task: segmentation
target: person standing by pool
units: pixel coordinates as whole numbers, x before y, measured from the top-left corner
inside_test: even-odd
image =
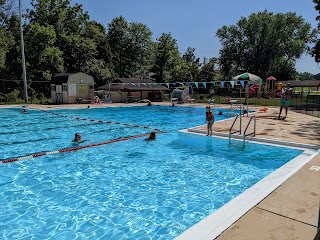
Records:
[[[210,106],[207,106],[206,109],[206,113],[207,129],[207,134],[208,132],[207,136],[209,136],[209,133],[211,137],[212,133],[212,128],[214,121],[214,116],[212,111],[211,110]]]
[[[279,114],[277,120],[284,119],[287,117],[288,110],[288,106],[292,105],[291,104],[291,98],[293,91],[294,90],[290,87],[290,83],[288,83],[286,87],[282,89],[282,94],[280,100],[280,109]],[[283,107],[285,108],[285,117],[283,118],[281,118],[281,115]]]

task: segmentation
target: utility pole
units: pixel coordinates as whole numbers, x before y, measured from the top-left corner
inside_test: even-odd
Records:
[[[24,92],[25,99],[25,103],[28,104],[28,96],[27,87],[26,70],[25,61],[24,44],[23,32],[22,17],[22,13],[21,0],[19,0],[19,6],[20,24],[20,28],[21,46],[22,64],[23,74]]]

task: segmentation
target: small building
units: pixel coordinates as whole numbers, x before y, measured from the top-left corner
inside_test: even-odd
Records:
[[[109,84],[98,87],[98,90],[102,90],[104,95],[111,98],[111,102],[133,102],[142,100],[147,99],[153,102],[162,102],[163,94],[172,91],[166,87],[147,79],[139,79],[123,78],[119,78]]]
[[[55,74],[51,79],[51,95],[52,103],[59,104],[63,104],[61,103],[68,104],[75,103],[79,102],[79,99],[90,100],[90,101],[94,99],[94,78],[87,74],[80,72],[76,73],[63,73]]]

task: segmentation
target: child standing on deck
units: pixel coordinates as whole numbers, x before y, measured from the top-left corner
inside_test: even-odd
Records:
[[[210,133],[210,137],[212,134],[212,128],[214,121],[214,116],[212,111],[211,110],[210,106],[207,106],[206,109],[206,113],[207,129],[207,135],[208,137]]]

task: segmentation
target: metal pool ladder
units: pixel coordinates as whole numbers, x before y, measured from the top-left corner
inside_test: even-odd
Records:
[[[246,136],[252,136],[254,137],[256,133],[256,118],[254,114],[253,116],[251,116],[249,121],[247,125],[245,131],[244,129],[243,138],[243,146],[245,146],[245,140]],[[254,128],[252,133],[248,133],[247,135],[247,132],[248,128],[253,118],[254,122]]]
[[[253,114],[253,116],[251,116],[247,125],[243,133],[243,144],[245,147],[245,140],[247,136],[255,136],[256,132],[256,118]],[[231,138],[232,134],[239,133],[239,136],[242,132],[242,114],[238,114],[234,120],[232,125],[231,126],[229,130],[229,145],[231,142]],[[254,129],[252,133],[247,133],[247,131],[252,121],[253,119],[254,125]],[[239,130],[234,131],[232,132],[234,126],[238,119],[239,119],[240,124],[239,126]]]
[[[237,133],[241,134],[242,130],[242,115],[240,114],[238,114],[234,120],[232,125],[231,126],[229,130],[229,144],[231,141],[231,135]],[[240,122],[239,129],[240,130],[234,131],[232,133],[232,130],[234,126],[238,119],[238,117]]]

